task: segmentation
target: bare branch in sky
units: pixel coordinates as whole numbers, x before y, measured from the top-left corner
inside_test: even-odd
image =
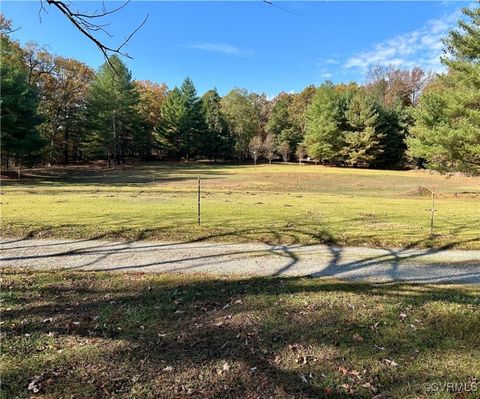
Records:
[[[107,11],[104,2],[101,11],[96,10],[91,13],[81,12],[77,10],[75,12],[71,3],[59,0],[43,0],[49,5],[56,8],[69,19],[74,26],[85,36],[97,46],[104,56],[107,62],[113,67],[109,60],[109,55],[113,53],[119,54],[129,58],[133,58],[127,53],[122,50],[133,36],[146,22],[148,18],[148,13],[140,24],[126,37],[122,43],[114,47],[106,44],[98,37],[97,33],[101,32],[109,37],[113,37],[106,28],[111,24],[107,23],[98,23],[96,19],[108,16],[121,10],[128,4],[130,0],[125,1],[121,6]],[[44,9],[42,3],[42,9]]]

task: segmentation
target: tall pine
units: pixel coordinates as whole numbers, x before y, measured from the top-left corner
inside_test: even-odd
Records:
[[[205,130],[205,124],[201,100],[197,95],[195,87],[191,79],[187,78],[184,81],[180,89],[176,87],[169,92],[161,107],[161,118],[155,130],[156,136],[166,155],[178,159],[182,158],[187,159],[198,154],[201,145],[200,140],[202,132]]]
[[[444,172],[458,171],[473,174],[480,174],[480,15],[480,7],[476,5],[472,8],[463,9],[464,19],[459,21],[457,30],[452,30],[444,42],[446,46],[446,56],[441,60],[448,68],[448,73],[440,77],[425,90],[414,113],[416,121],[408,141],[409,153],[412,157],[424,159],[429,167]]]
[[[131,73],[119,57],[114,55],[109,58],[109,62],[105,62],[97,72],[89,93],[88,108],[88,115],[91,126],[91,133],[89,151],[94,156],[105,156],[109,163],[119,164],[125,162],[125,158],[139,153],[143,137],[138,137],[139,127],[139,116],[135,106],[138,101],[138,96]]]
[[[369,97],[363,92],[359,91],[349,100],[345,114],[346,130],[344,134],[345,143],[342,151],[345,157],[346,163],[352,166],[371,166],[377,158],[383,151],[381,144],[384,135],[381,131],[379,123],[380,116],[373,99]]]
[[[227,123],[221,109],[221,98],[215,88],[206,92],[202,97],[202,107],[206,125],[204,130],[202,133],[199,141],[201,146],[200,151],[201,155],[208,158],[216,160],[220,158],[226,159],[231,157],[233,153],[234,140],[229,131]]]
[[[202,101],[198,96],[193,82],[190,78],[186,78],[182,84],[180,89],[183,101],[184,108],[183,117],[181,120],[181,131],[183,138],[183,142],[184,146],[182,155],[187,159],[192,156],[197,155],[200,145],[200,138],[202,133],[205,129],[205,122],[202,107]]]
[[[1,65],[1,97],[0,101],[1,127],[1,145],[2,161],[8,169],[12,160],[16,163],[17,168],[21,165],[30,165],[39,160],[41,150],[45,143],[38,133],[37,128],[40,121],[37,111],[39,101],[36,88],[29,83],[27,69],[22,60],[22,51],[18,44],[10,39],[5,35],[1,33],[1,51],[0,55]]]

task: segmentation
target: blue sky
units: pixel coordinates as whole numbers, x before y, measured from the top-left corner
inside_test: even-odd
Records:
[[[459,15],[459,9],[469,3],[460,1],[426,2],[345,2],[273,2],[284,9],[269,5],[258,0],[245,2],[146,2],[134,1],[108,19],[113,38],[104,40],[113,46],[120,43],[148,14],[147,24],[131,39],[126,49],[134,59],[126,61],[136,79],[164,82],[170,87],[180,84],[187,75],[193,79],[200,94],[215,86],[222,95],[237,86],[272,96],[282,91],[299,91],[309,84],[317,85],[328,79],[335,82],[362,81],[370,64],[390,64],[407,68],[417,64],[429,70],[440,70],[439,58],[442,48],[440,40],[454,24]],[[45,5],[47,13],[42,12],[39,18],[39,1],[2,1],[2,13],[13,21],[15,27],[22,27],[13,35],[22,42],[35,41],[59,55],[76,58],[96,68],[104,61],[98,49],[78,32],[57,10]],[[91,11],[102,8],[100,2],[75,1],[80,11]],[[106,2],[107,7],[115,7],[121,3]]]

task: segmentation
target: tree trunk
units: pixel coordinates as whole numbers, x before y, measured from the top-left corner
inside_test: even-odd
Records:
[[[65,129],[64,134],[64,147],[63,151],[64,155],[64,164],[68,164],[69,162],[69,157],[68,144],[69,138],[68,125]]]

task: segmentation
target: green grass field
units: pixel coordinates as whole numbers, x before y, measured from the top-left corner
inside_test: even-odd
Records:
[[[464,248],[480,248],[480,178],[458,176],[446,177],[422,171],[386,171],[336,168],[308,165],[284,165],[234,166],[194,163],[186,164],[156,163],[116,170],[106,170],[94,166],[45,169],[27,172],[22,181],[4,180],[1,199],[2,229],[4,236],[186,240],[264,241],[274,243],[304,243],[327,242],[343,245],[407,246],[442,246]],[[197,176],[202,176],[202,225],[197,227]],[[431,195],[420,187],[435,190],[436,205],[434,236],[430,235]]]
[[[1,394],[5,398],[261,398],[399,398],[478,398],[480,371],[480,323],[478,286],[447,286],[392,284],[373,285],[304,278],[264,278],[242,279],[130,273],[50,272],[4,269],[1,276],[2,316],[1,365]],[[456,383],[462,392],[434,391],[448,382]]]

